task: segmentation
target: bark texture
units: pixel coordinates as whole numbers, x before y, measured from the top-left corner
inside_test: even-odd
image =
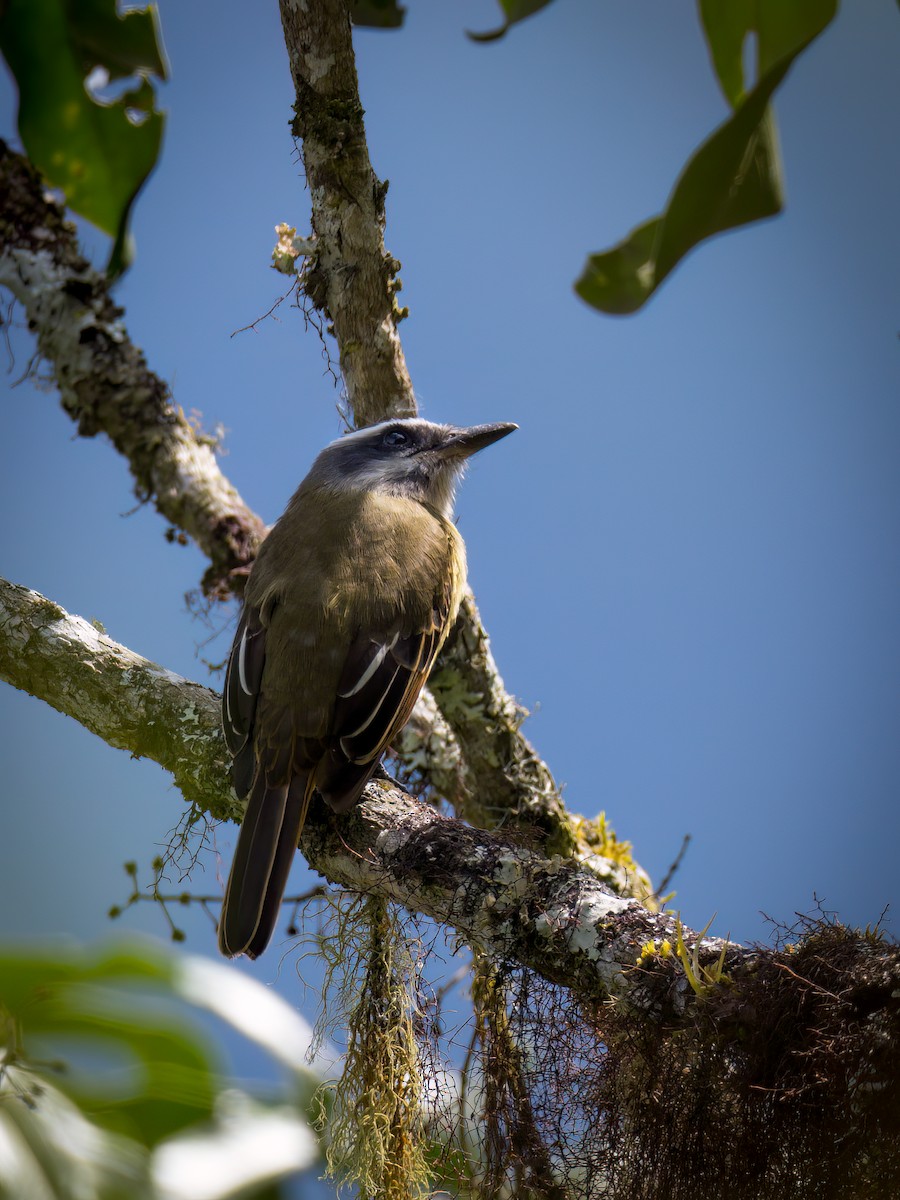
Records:
[[[378,181],[369,159],[352,44],[349,11],[345,0],[322,0],[312,5],[303,0],[280,0],[281,15],[296,94],[294,132],[302,141],[302,155],[310,191],[315,250],[304,274],[304,289],[314,306],[331,322],[339,349],[342,376],[358,427],[388,418],[416,415],[416,404],[396,326],[403,313],[396,304],[398,262],[384,248],[386,182]]]
[[[488,829],[502,824],[532,831],[541,838],[548,853],[571,855],[577,851],[576,828],[566,811],[551,772],[521,732],[521,725],[527,715],[507,692],[490,649],[489,640],[470,590],[463,599],[459,620],[428,682],[438,708],[453,732],[475,786],[464,787],[458,802],[458,811],[470,821]]]

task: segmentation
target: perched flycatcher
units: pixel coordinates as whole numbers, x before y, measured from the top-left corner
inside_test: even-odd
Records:
[[[355,805],[384,753],[406,723],[439,650],[455,621],[466,576],[465,546],[452,521],[453,493],[469,456],[518,428],[512,423],[459,428],[410,418],[388,421],[345,436],[325,447],[263,544],[251,573],[227,669],[223,699],[223,721],[237,795],[249,797],[226,890],[218,940],[223,954],[258,957],[270,940],[310,800],[317,791],[336,813]]]

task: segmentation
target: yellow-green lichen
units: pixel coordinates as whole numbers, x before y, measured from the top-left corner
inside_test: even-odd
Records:
[[[650,878],[634,858],[631,843],[618,838],[607,819],[605,813],[601,812],[594,821],[577,814],[571,817],[570,822],[577,846],[576,856],[597,875],[620,893],[634,897],[654,911],[660,906],[654,895]],[[605,862],[610,868],[603,870],[600,865]]]

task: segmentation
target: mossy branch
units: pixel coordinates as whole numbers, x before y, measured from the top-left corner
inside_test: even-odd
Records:
[[[676,935],[673,919],[616,894],[593,872],[559,856],[547,858],[511,840],[444,817],[385,780],[375,780],[366,791],[365,802],[343,819],[314,804],[300,846],[311,866],[333,882],[395,901],[457,930],[463,939],[502,960],[517,961],[560,983],[593,996],[633,991],[630,972],[641,944]],[[113,746],[152,759],[171,772],[186,801],[218,818],[236,818],[240,810],[231,790],[226,749],[221,735],[218,694],[148,661],[30,589],[0,580],[0,677],[71,716]],[[665,1007],[682,1004],[690,990],[682,975]],[[714,957],[722,945],[709,938],[703,948]]]
[[[301,139],[303,160],[312,204],[313,253],[303,274],[304,293],[330,324],[338,345],[341,373],[357,426],[367,425],[392,416],[414,416],[417,406],[396,327],[403,314],[394,298],[401,284],[395,275],[401,265],[384,248],[386,185],[375,176],[369,157],[352,43],[349,10],[346,0],[317,0],[313,3],[280,0],[281,16],[295,92],[293,132]]]
[[[662,1176],[696,1181],[696,1157],[683,1155],[685,1140],[703,1131],[708,1170],[719,1154],[746,1147],[812,1197],[830,1146],[839,1135],[848,1152],[828,1177],[862,1180],[866,1187],[840,1194],[888,1197],[871,1180],[899,1182],[895,1149],[900,1105],[900,949],[877,930],[856,931],[814,922],[796,943],[773,949],[741,947],[685,929],[677,918],[616,895],[589,870],[564,857],[544,858],[511,840],[441,816],[385,780],[371,783],[361,804],[343,818],[314,805],[300,845],[311,866],[331,881],[433,918],[507,971],[528,970],[565,989],[564,1013],[589,1015],[598,1049],[593,1108],[615,1116],[599,1123],[595,1152],[633,1172],[626,1180]],[[34,592],[0,581],[0,676],[74,717],[111,744],[154,759],[171,771],[187,800],[218,817],[235,817],[215,693],[151,663]],[[629,1132],[626,1160],[619,1140],[605,1145],[623,1119]],[[738,1187],[730,1167],[736,1197],[758,1196],[751,1177]],[[660,1144],[658,1113],[665,1113],[669,1139]]]

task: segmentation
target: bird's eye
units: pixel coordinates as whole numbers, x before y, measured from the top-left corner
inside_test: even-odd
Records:
[[[382,439],[382,446],[389,448],[393,448],[408,444],[409,440],[409,436],[404,432],[397,429],[386,432]]]

